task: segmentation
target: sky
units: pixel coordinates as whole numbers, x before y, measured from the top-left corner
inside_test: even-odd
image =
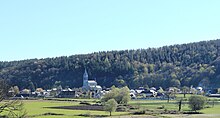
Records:
[[[0,61],[8,61],[29,59],[36,58],[42,58],[64,56],[68,56],[78,54],[84,54],[102,51],[122,50],[131,49],[144,49],[169,45],[211,40],[220,39],[220,6],[220,0],[0,0]]]

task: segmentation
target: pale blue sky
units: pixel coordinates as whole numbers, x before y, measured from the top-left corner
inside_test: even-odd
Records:
[[[21,59],[41,58],[63,56],[67,56],[75,54],[83,54],[101,51],[105,51],[131,49],[158,47],[167,45],[178,44],[207,40],[211,40],[220,38],[220,0],[0,0],[0,55],[0,61],[23,60]]]

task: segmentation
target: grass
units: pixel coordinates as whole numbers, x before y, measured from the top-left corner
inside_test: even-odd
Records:
[[[210,105],[209,106],[208,104],[209,108],[207,108],[200,110],[202,113],[207,114],[220,114],[220,102],[218,101],[214,103],[216,104],[214,106]]]
[[[161,108],[165,110],[165,109],[168,110],[178,110],[178,105],[176,100],[173,100],[168,103],[167,100],[134,100],[128,103],[131,105],[136,106],[140,108],[143,108],[151,110],[160,109],[161,109]],[[182,106],[182,110],[184,111],[191,110],[189,109],[187,104],[183,104]]]
[[[70,106],[79,105],[79,102],[74,102],[60,101],[56,101],[38,100],[32,101],[26,100],[28,101],[22,101],[24,102],[24,106],[27,111],[28,115],[36,118],[52,118],[50,117],[57,118],[69,118],[74,116],[74,118],[81,118],[84,116],[77,116],[81,114],[91,115],[95,116],[96,115],[109,115],[109,113],[104,111],[97,111],[79,110],[74,110],[62,109],[58,109],[46,108],[48,107],[65,106]],[[46,113],[50,113],[63,114],[65,115],[56,116],[52,115],[46,116],[39,116]],[[114,112],[113,115],[120,115],[127,114],[126,112]]]
[[[50,107],[67,106],[71,106],[82,105],[78,103],[82,102],[80,101],[85,101],[90,103],[94,103],[99,100],[95,99],[71,99],[75,101],[67,101],[70,99],[55,99],[53,100],[25,100],[23,101],[25,110],[27,111],[27,115],[30,117],[39,118],[73,118],[71,117],[78,118],[82,118],[86,116],[79,116],[80,114],[82,115],[95,116],[93,117],[103,115],[108,117],[109,113],[104,111],[78,110],[61,109],[57,109],[49,108]],[[159,114],[156,112],[160,111],[171,110],[178,110],[178,106],[177,101],[184,97],[181,93],[181,95],[177,95],[177,99],[175,100],[170,100],[169,104],[166,100],[130,100],[129,105],[135,106],[140,109],[138,110],[144,109],[152,111],[152,114]],[[209,104],[205,105],[209,107],[204,109],[199,111],[199,112],[205,113],[202,115],[206,115],[209,116],[215,114],[219,115],[220,117],[220,99],[218,98],[209,98]],[[129,115],[129,112],[113,112],[113,116]],[[190,111],[188,104],[183,104],[182,107],[182,111]],[[187,94],[185,99],[187,100],[191,95]],[[212,107],[212,101],[216,101],[214,107]],[[175,115],[167,114],[166,116],[170,117],[174,116],[175,118]],[[59,115],[52,115],[47,113],[54,113]],[[57,101],[59,100],[65,100],[63,101]],[[2,104],[5,102],[1,102],[0,104]],[[49,115],[44,115],[47,114]]]
[[[129,102],[130,105],[135,106],[136,106],[143,109],[143,108],[156,111],[157,110],[161,109],[163,110],[167,109],[165,110],[176,110],[177,112],[178,108],[178,103],[177,103],[180,99],[184,99],[186,100],[192,95],[190,94],[186,94],[186,98],[183,98],[183,94],[176,94],[177,98],[174,100],[170,100],[169,104],[167,101],[168,100],[133,100]],[[208,108],[203,109],[198,112],[201,112],[205,114],[220,114],[220,99],[218,98],[208,98],[209,102],[210,103],[205,106],[207,107],[208,105]],[[183,101],[182,110],[183,111],[190,111],[190,108],[188,106],[187,101]],[[214,107],[212,107],[212,102],[214,99],[215,103]]]

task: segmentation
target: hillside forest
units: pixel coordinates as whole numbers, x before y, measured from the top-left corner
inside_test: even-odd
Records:
[[[213,87],[211,88],[220,87],[220,40],[212,40],[210,41],[205,41],[193,43],[177,45],[165,46],[158,48],[153,48],[132,50],[110,51],[95,52],[88,54],[83,54],[68,56],[57,57],[53,58],[35,59],[22,60],[20,61],[0,62],[0,78],[5,80],[12,86],[19,86],[19,88],[28,88],[32,90],[39,87],[47,89],[61,85],[64,87],[69,87],[73,88],[82,86],[82,78],[85,68],[87,69],[89,75],[89,79],[97,81],[100,86],[107,87],[114,85],[118,87],[127,86],[130,88],[147,87],[160,87],[167,88],[173,86],[173,87],[194,86]]]

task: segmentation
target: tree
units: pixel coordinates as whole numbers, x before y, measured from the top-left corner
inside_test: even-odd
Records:
[[[0,102],[7,97],[8,92],[9,88],[9,87],[5,81],[6,80],[0,79]]]
[[[195,95],[197,92],[197,91],[194,87],[193,89],[191,85],[190,92]]]
[[[173,94],[173,91],[166,91],[165,94],[167,97],[167,101],[169,104],[170,99]]]
[[[2,102],[0,105],[0,117],[2,116],[1,113],[7,114],[7,117],[18,118],[24,118],[26,116],[26,112],[23,107],[23,103],[21,101],[15,100],[11,100],[13,101],[7,101],[3,104]],[[9,87],[7,83],[2,79],[0,79],[0,102],[6,98],[8,94]],[[16,89],[18,88],[16,87],[15,87]]]
[[[152,48],[146,49],[117,51],[97,52],[89,54],[78,55],[41,59],[31,59],[20,61],[0,62],[0,77],[1,77],[10,82],[10,84],[18,86],[21,90],[25,88],[31,89],[32,91],[38,88],[50,89],[56,87],[60,84],[64,87],[68,86],[71,88],[77,88],[82,86],[82,73],[85,66],[90,70],[90,75],[97,78],[97,82],[102,86],[111,87],[109,86],[115,85],[119,87],[128,86],[134,89],[146,85],[150,86],[167,88],[172,86],[177,87],[188,86],[192,85],[197,87],[199,83],[204,88],[211,86],[218,86],[220,82],[220,75],[218,74],[220,71],[220,45],[220,39],[217,40],[204,42],[193,43],[180,45],[166,46],[159,48]]]
[[[182,99],[180,99],[180,101],[178,103],[178,111],[181,111],[182,105]]]
[[[13,88],[15,95],[20,93],[18,86],[14,86]]]
[[[111,99],[115,99],[115,101],[119,104],[127,104],[131,98],[130,97],[130,92],[128,88],[129,87],[118,88],[114,87],[110,88],[112,89],[111,91],[104,95],[101,101],[104,102],[106,102]]]
[[[101,100],[102,102],[106,102],[111,99],[115,99],[119,94],[119,88],[117,88],[114,86],[112,86],[111,89],[111,91],[107,93],[103,96]]]
[[[160,93],[164,93],[164,91],[162,87],[159,87],[159,90],[156,92]]]
[[[190,89],[188,88],[190,87],[185,86],[183,87],[182,88],[182,92],[184,95],[184,99],[186,97],[186,93],[188,93]]]
[[[190,97],[189,100],[189,106],[191,109],[191,110],[196,112],[196,110],[200,110],[204,108],[206,102],[206,98],[204,96],[194,95]]]
[[[127,86],[122,88],[121,88],[119,92],[118,99],[119,97],[119,103],[122,104],[127,104],[130,100],[131,99],[130,95],[130,91],[128,87]],[[117,97],[116,96],[116,98],[117,98]]]
[[[35,87],[33,82],[31,80],[29,83],[29,87],[28,87],[31,91],[35,91],[36,88]]]
[[[181,84],[179,80],[177,79],[172,79],[170,83],[171,86],[175,87],[179,87]]]
[[[0,114],[4,112],[4,114],[7,114],[7,117],[12,118],[25,118],[27,114],[26,110],[24,109],[24,105],[22,101],[17,100],[14,100],[7,102],[0,106]],[[1,118],[1,114],[0,116]]]
[[[105,111],[108,111],[110,113],[110,117],[112,114],[111,113],[115,111],[117,107],[117,101],[116,103],[115,99],[111,99],[107,101],[104,106]]]
[[[171,90],[169,90],[164,93],[167,97],[167,101],[169,104],[169,102],[171,98],[175,98],[175,96],[177,89],[176,87],[168,88]]]
[[[115,85],[118,87],[122,87],[126,86],[126,84],[125,79],[124,81],[122,76],[119,76],[118,79],[115,80]]]
[[[8,96],[10,96],[11,97],[16,95],[20,93],[18,86],[13,86],[15,87],[11,87],[9,90]]]

